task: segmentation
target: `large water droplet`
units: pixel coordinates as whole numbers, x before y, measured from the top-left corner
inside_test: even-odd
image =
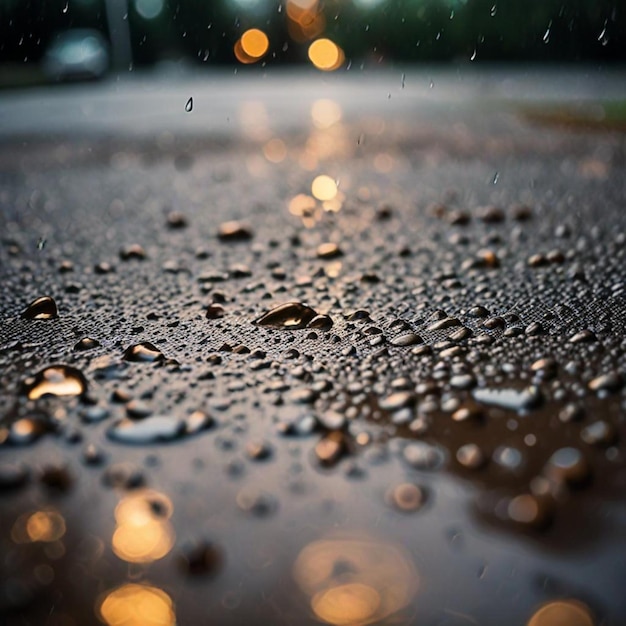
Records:
[[[59,364],[48,367],[38,372],[32,377],[28,378],[23,384],[23,390],[30,400],[35,400],[45,395],[64,396],[78,396],[84,394],[87,388],[87,382],[83,374],[76,368],[66,365]]]
[[[112,440],[127,444],[149,444],[165,442],[174,440],[182,436],[185,430],[185,424],[183,420],[176,418],[165,416],[155,416],[139,420],[123,419],[115,423],[107,432],[107,436]]]
[[[272,309],[256,320],[256,324],[263,326],[267,326],[284,329],[300,329],[306,327],[308,323],[317,316],[317,312],[313,309],[301,303],[295,302],[290,302],[278,306]]]
[[[124,353],[124,360],[136,362],[152,362],[164,360],[164,354],[155,346],[149,342],[142,342],[140,343],[129,346]]]
[[[193,110],[193,97],[189,97],[185,105],[185,111],[189,113],[190,112]]]
[[[48,296],[42,296],[31,302],[25,310],[21,314],[22,319],[50,319],[58,317],[57,307],[54,299]]]
[[[528,410],[536,407],[542,402],[543,397],[539,388],[533,385],[523,389],[502,388],[498,389],[492,388],[481,388],[473,390],[473,395],[475,399],[486,404],[498,407],[517,411]]]

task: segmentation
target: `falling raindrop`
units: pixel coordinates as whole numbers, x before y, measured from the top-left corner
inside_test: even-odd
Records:
[[[477,55],[477,51],[475,48],[471,56],[470,57],[470,61],[474,61],[476,59]]]
[[[192,112],[193,108],[193,97],[189,97],[185,105],[185,111],[189,113]]]

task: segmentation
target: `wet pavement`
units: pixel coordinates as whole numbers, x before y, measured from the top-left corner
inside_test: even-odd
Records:
[[[626,573],[626,459],[624,448],[626,405],[626,135],[603,124],[602,98],[625,97],[620,72],[426,70],[355,75],[289,74],[127,79],[57,90],[5,94],[0,105],[0,607],[3,624],[237,624],[614,625],[626,624],[623,578]],[[531,123],[519,104],[549,101],[582,112],[584,124]]]

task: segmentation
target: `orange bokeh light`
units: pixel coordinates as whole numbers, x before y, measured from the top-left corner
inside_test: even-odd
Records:
[[[234,49],[234,53],[238,61],[245,64],[251,64],[261,59],[267,52],[269,48],[269,40],[266,34],[258,29],[254,28],[246,31],[235,44]]]
[[[342,49],[329,39],[321,38],[316,40],[309,46],[308,53],[309,58],[315,67],[323,71],[333,71],[341,67],[345,59]]]

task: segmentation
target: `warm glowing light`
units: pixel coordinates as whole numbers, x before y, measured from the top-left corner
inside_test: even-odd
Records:
[[[267,160],[273,163],[280,163],[287,157],[287,150],[283,141],[277,138],[273,138],[264,145],[263,150],[264,155]]]
[[[287,12],[299,9],[302,10],[314,10],[318,5],[318,0],[288,0],[287,5]]]
[[[145,490],[137,491],[121,500],[116,507],[114,515],[118,525],[129,523],[140,524],[155,520],[166,520],[170,518],[173,512],[173,506],[170,499],[163,494],[154,490]]]
[[[339,104],[333,100],[327,99],[319,99],[312,104],[311,111],[311,116],[313,123],[317,128],[322,129],[329,128],[341,120],[342,116],[342,110]]]
[[[112,545],[114,553],[124,561],[136,563],[148,563],[162,558],[169,553],[173,545],[174,537],[169,523],[149,522],[140,525],[130,524],[119,525],[113,536]]]
[[[174,626],[176,622],[173,603],[169,596],[160,589],[146,585],[128,584],[117,588],[108,593],[99,607],[100,617],[108,626]]]
[[[376,170],[382,173],[386,173],[390,172],[393,168],[394,164],[394,160],[392,156],[387,153],[380,153],[375,156],[374,161],[374,166]]]
[[[316,207],[316,202],[313,197],[303,194],[298,194],[289,201],[289,212],[293,215],[300,217],[314,214]]]
[[[259,59],[266,54],[269,47],[269,40],[266,34],[261,30],[253,28],[244,32],[240,39],[243,52],[249,57],[255,60]]]
[[[311,607],[318,618],[328,623],[340,626],[380,623],[388,617],[408,605],[417,588],[417,574],[405,551],[399,547],[364,536],[359,538],[337,538],[313,542],[304,548],[298,557],[294,566],[294,577],[301,590],[310,597]]]
[[[334,198],[330,200],[322,202],[322,205],[325,212],[337,213],[341,210],[342,206],[342,199],[339,195]]]
[[[311,40],[321,35],[326,26],[326,20],[317,0],[289,0],[286,5],[287,23],[288,31],[290,38],[299,43],[303,43]]]
[[[58,540],[63,537],[66,531],[65,519],[59,513],[51,511],[38,511],[29,516],[26,522],[26,531],[29,539],[33,542],[39,541],[44,542],[53,542]]]
[[[583,604],[577,601],[569,600],[560,600],[543,604],[533,615],[528,622],[527,626],[594,626],[594,620],[588,608]]]
[[[311,187],[312,195],[319,200],[324,201],[329,201],[336,197],[338,191],[336,182],[329,176],[325,175],[318,175],[313,181]]]
[[[175,537],[171,523],[168,521],[173,511],[171,501],[164,495],[149,489],[124,498],[116,507],[115,516],[118,525],[113,535],[112,546],[114,553],[123,560],[134,563],[148,563],[162,558],[169,553],[173,546]]]
[[[234,52],[235,56],[240,63],[247,64],[251,64],[256,62],[262,58],[267,52],[269,48],[269,40],[266,34],[262,31],[258,29],[249,29],[238,39],[234,46]]]
[[[380,597],[376,590],[366,585],[358,583],[352,583],[335,587],[319,593],[314,596],[311,602],[313,610],[319,618],[331,624],[350,626],[349,625],[366,623],[375,615],[380,605]]]
[[[343,52],[340,47],[330,40],[325,38],[315,40],[309,47],[308,52],[309,58],[316,68],[325,71],[332,71],[337,69],[342,65],[345,58]]]

